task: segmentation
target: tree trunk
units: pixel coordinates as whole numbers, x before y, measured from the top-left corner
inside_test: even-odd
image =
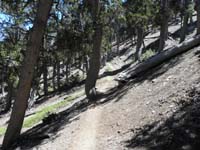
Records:
[[[11,115],[11,117],[9,123],[3,142],[3,149],[8,149],[13,142],[19,137],[23,123],[26,109],[27,109],[28,100],[30,92],[32,79],[33,79],[34,69],[35,65],[36,65],[39,54],[39,50],[41,45],[42,45],[42,40],[46,26],[49,14],[53,1],[54,0],[39,0],[38,5],[38,7],[35,21],[34,23],[32,32],[30,34],[30,38],[27,45],[26,56],[24,59],[22,68],[21,69],[19,85],[18,90]]]
[[[160,39],[158,51],[160,52],[164,49],[165,45],[165,41],[167,40],[168,34],[168,21],[169,19],[168,10],[169,12],[168,7],[168,0],[162,0],[161,3],[162,18],[160,19],[162,19],[161,26],[160,35]]]
[[[135,61],[137,61],[141,62],[141,60],[142,48],[141,48],[143,43],[144,33],[144,31],[142,27],[138,27],[137,30],[137,42],[135,56]]]
[[[84,60],[84,67],[86,72],[88,72],[89,68],[89,62],[88,55],[85,55]]]
[[[65,65],[65,78],[66,76],[65,81],[68,86],[69,82],[69,61],[67,61],[67,63]]]
[[[44,95],[46,96],[48,93],[48,73],[47,62],[45,58],[44,57],[43,66],[43,85]]]
[[[197,16],[197,35],[199,35],[200,33],[200,0],[196,0],[196,4]]]
[[[85,86],[85,93],[89,100],[93,100],[95,99],[97,95],[95,85],[96,87],[96,81],[97,81],[100,68],[101,64],[101,47],[103,32],[103,27],[101,22],[100,11],[101,3],[100,5],[100,0],[88,0],[87,2],[89,3],[91,7],[89,7],[91,14],[93,18],[93,26],[94,30],[93,41],[93,47],[92,52],[90,58],[89,65],[89,69],[87,75]]]
[[[143,63],[136,65],[136,66],[134,65],[123,72],[122,72],[116,80],[126,80],[130,78],[133,78],[138,75],[149,70],[154,67],[159,65],[168,60],[182,53],[187,51],[187,50],[191,49],[196,46],[200,45],[200,35],[197,36],[189,40],[182,43],[177,46],[165,51],[164,51],[157,55],[149,59]]]
[[[13,89],[14,91],[13,82],[9,81],[7,82],[8,84],[8,93],[6,99],[6,105],[4,111],[4,113],[8,112],[10,109],[12,105],[13,93],[14,92]]]
[[[187,9],[188,9],[188,2],[189,4],[188,0],[186,0],[185,5],[185,7],[183,19],[183,23],[181,31],[180,39],[180,43],[184,41],[186,36],[188,27],[189,13]]]
[[[53,72],[52,79],[53,91],[56,91],[56,79],[55,81],[56,73],[56,64],[57,63],[53,62]]]
[[[180,43],[184,41],[187,33],[188,24],[189,14],[187,13],[185,13],[183,20],[183,25],[181,30]]]
[[[60,87],[60,61],[57,61],[56,65],[57,63],[57,74],[56,72],[57,78],[57,88],[59,91]]]
[[[117,55],[121,54],[120,53],[120,36],[118,32],[117,31],[116,37],[117,35],[117,42],[116,40],[117,44]]]
[[[95,99],[96,95],[96,91],[95,87],[96,85],[96,81],[98,78],[99,70],[100,70],[101,52],[102,33],[102,27],[101,25],[97,25],[95,31],[93,40],[93,49],[92,53],[90,57],[89,65],[89,69],[87,75],[85,86],[85,90],[87,97],[91,100]]]

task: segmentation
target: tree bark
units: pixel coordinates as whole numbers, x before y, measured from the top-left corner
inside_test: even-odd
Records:
[[[6,97],[6,104],[5,108],[3,112],[5,113],[9,111],[11,107],[12,103],[14,89],[13,84],[13,82],[11,81],[6,82],[8,83],[8,93]]]
[[[183,25],[181,30],[180,43],[184,41],[186,36],[188,25],[189,14],[187,13],[185,13],[183,20]]]
[[[190,0],[186,0],[185,5],[185,7],[183,19],[183,23],[181,31],[180,39],[180,43],[184,41],[186,36],[188,27],[189,13],[187,9],[188,7],[189,2],[188,1]]]
[[[53,70],[52,81],[53,91],[56,91],[56,78],[55,80],[56,76],[56,64],[54,60],[53,62]]]
[[[44,95],[46,96],[48,93],[48,73],[47,62],[45,58],[44,57],[43,66],[43,85]]]
[[[160,39],[158,51],[160,52],[164,49],[165,45],[165,41],[167,40],[168,34],[168,23],[169,17],[168,12],[169,14],[168,10],[169,12],[168,7],[168,0],[162,0],[161,3],[162,18],[160,19],[162,19],[161,26],[160,35]]]
[[[199,35],[200,33],[200,0],[196,0],[196,4],[197,18],[197,35]]]
[[[70,73],[69,68],[69,64],[67,60],[67,63],[65,65],[65,81],[68,86],[69,83],[69,71]]]
[[[36,65],[39,54],[39,50],[41,45],[42,45],[42,40],[46,26],[49,14],[53,1],[54,0],[39,0],[38,5],[38,7],[35,21],[34,22],[33,29],[31,33],[30,34],[30,38],[27,45],[27,48],[22,68],[21,69],[20,78],[18,90],[11,115],[11,117],[9,123],[3,142],[3,149],[8,149],[13,142],[19,137],[23,123],[26,109],[27,109],[28,100],[30,92],[32,79],[33,79],[34,69],[35,65]]]
[[[140,64],[136,65],[137,66],[133,65],[134,66],[130,67],[125,71],[120,74],[116,80],[125,80],[136,77],[138,75],[149,70],[154,67],[155,67],[172,58],[178,55],[191,49],[196,46],[200,45],[200,35],[197,36],[189,40],[182,43],[177,46],[165,51],[164,51],[157,55]]]
[[[117,55],[121,54],[120,53],[120,36],[118,32],[117,31],[116,37],[117,35],[117,42],[116,40],[117,44]]]
[[[138,27],[137,30],[137,41],[136,48],[135,57],[135,61],[137,61],[141,62],[141,60],[142,48],[141,48],[143,43],[144,33],[144,29],[142,27]]]
[[[85,55],[84,60],[84,67],[86,72],[88,72],[89,68],[89,62],[88,55]]]
[[[90,57],[89,65],[89,69],[87,75],[85,86],[85,90],[87,97],[91,100],[95,99],[96,95],[96,91],[95,87],[96,85],[96,81],[97,81],[100,68],[101,62],[100,64],[101,58],[101,51],[102,33],[102,26],[100,25],[98,26],[96,26],[95,32],[94,34],[93,49],[92,53]]]
[[[60,87],[60,84],[61,86],[60,81],[60,61],[58,59],[56,65],[57,63],[57,74],[56,72],[57,78],[57,88],[59,91]]]
[[[89,65],[89,69],[87,75],[85,86],[85,93],[89,100],[93,100],[95,99],[97,95],[95,85],[96,87],[96,81],[97,81],[100,68],[101,64],[101,48],[103,32],[103,27],[101,23],[100,13],[100,9],[101,5],[99,0],[89,0],[87,1],[91,7],[88,9],[91,9],[91,14],[93,18],[94,35],[93,36],[93,47],[92,52],[90,58]]]

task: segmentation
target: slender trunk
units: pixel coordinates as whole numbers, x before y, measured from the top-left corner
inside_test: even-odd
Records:
[[[189,14],[187,13],[186,13],[183,19],[183,25],[181,31],[180,43],[184,41],[186,36],[188,25]]]
[[[134,45],[135,39],[133,35],[131,38],[131,42],[133,46]]]
[[[200,34],[200,0],[196,0],[196,4],[197,16],[197,34]]]
[[[175,23],[177,20],[177,13],[175,13]]]
[[[87,54],[84,58],[84,66],[85,64],[84,68],[85,66],[85,71],[88,72],[89,68],[89,60]]]
[[[69,82],[69,65],[68,60],[65,66],[65,74],[66,78],[65,79],[67,85]]]
[[[24,59],[22,68],[21,69],[19,85],[18,90],[11,115],[11,117],[9,123],[3,142],[3,149],[8,149],[13,142],[19,137],[23,123],[26,109],[27,109],[28,100],[31,87],[31,83],[33,78],[34,70],[35,65],[36,65],[39,54],[39,50],[42,43],[42,40],[46,26],[49,14],[53,1],[54,0],[47,0],[49,1],[43,0],[39,0],[38,4],[38,8],[36,18],[33,27],[33,29],[30,35],[30,38],[27,45],[26,56]]]
[[[89,65],[89,69],[87,75],[85,86],[85,90],[87,97],[91,100],[95,99],[96,95],[96,91],[95,87],[96,85],[96,81],[98,78],[99,70],[100,70],[101,52],[102,34],[102,25],[97,25],[95,29],[95,31],[93,41],[93,49],[92,53],[90,57]]]
[[[169,21],[168,12],[168,0],[162,0],[161,4],[162,16],[162,20],[160,34],[160,39],[158,51],[160,52],[164,49],[165,43],[166,39],[167,41],[168,33],[168,19]]]
[[[137,42],[135,56],[135,61],[137,61],[141,62],[141,61],[142,47],[141,49],[143,42],[143,38],[144,32],[143,28],[139,27],[137,29]]]
[[[55,81],[56,73],[56,64],[57,63],[53,62],[53,72],[52,81],[53,87],[53,91],[56,91],[56,81],[55,83],[56,79]]]
[[[12,103],[13,93],[14,87],[13,86],[13,82],[9,81],[8,82],[8,93],[6,99],[6,105],[4,111],[4,113],[8,112],[10,110]]]
[[[57,87],[59,91],[60,88],[60,62],[58,60],[56,64],[57,64]]]
[[[182,14],[181,16],[181,21],[180,28],[184,27],[183,26],[183,20],[184,16]]]
[[[117,35],[117,55],[121,54],[120,53],[120,48],[119,50],[120,46],[120,36],[118,32]]]
[[[41,96],[40,91],[40,80],[41,76],[43,73],[43,68],[38,65],[37,66],[37,70],[34,70],[38,73],[35,73],[33,79],[32,84],[32,88],[34,92],[35,90],[36,96],[40,97]]]
[[[48,76],[47,78],[48,74],[47,62],[45,59],[43,62],[43,85],[44,95],[46,96],[48,93]]]
[[[180,43],[184,41],[186,36],[188,27],[189,13],[187,9],[188,7],[188,1],[186,1],[184,14],[183,19],[183,23],[181,31],[180,39]]]
[[[85,92],[88,98],[88,99],[93,100],[96,98],[96,94],[97,96],[95,85],[96,87],[96,81],[97,81],[100,68],[101,64],[101,48],[103,33],[103,27],[101,23],[100,11],[101,5],[100,0],[88,0],[87,2],[92,6],[88,9],[90,9],[93,20],[94,33],[93,38],[93,47],[92,52],[90,58],[89,65],[89,69],[87,75],[85,86]]]

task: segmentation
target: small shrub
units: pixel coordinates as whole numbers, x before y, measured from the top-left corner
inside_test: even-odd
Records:
[[[155,51],[154,51],[151,49],[147,50],[146,51],[146,52],[142,54],[141,59],[143,61],[144,61],[155,55]]]

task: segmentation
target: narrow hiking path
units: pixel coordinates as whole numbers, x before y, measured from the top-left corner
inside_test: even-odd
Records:
[[[68,149],[73,150],[80,150],[80,146],[81,148],[81,150],[96,150],[96,148],[98,140],[96,136],[97,136],[99,130],[98,128],[99,122],[102,118],[102,109],[96,108],[95,108],[87,111],[85,115],[80,119],[80,127],[76,132],[73,138],[72,139],[71,144]]]
[[[51,149],[58,150],[68,150],[66,149],[75,150],[85,150],[96,150],[97,145],[98,141],[98,137],[97,137],[99,129],[99,125],[100,121],[104,118],[102,115],[102,111],[104,111],[100,108],[99,107],[95,108],[91,108],[84,112],[78,116],[76,118],[71,124],[67,125],[69,127],[65,127],[59,131],[56,135],[52,135],[51,139],[47,141],[45,141],[39,146],[32,149],[49,150],[53,150]]]

